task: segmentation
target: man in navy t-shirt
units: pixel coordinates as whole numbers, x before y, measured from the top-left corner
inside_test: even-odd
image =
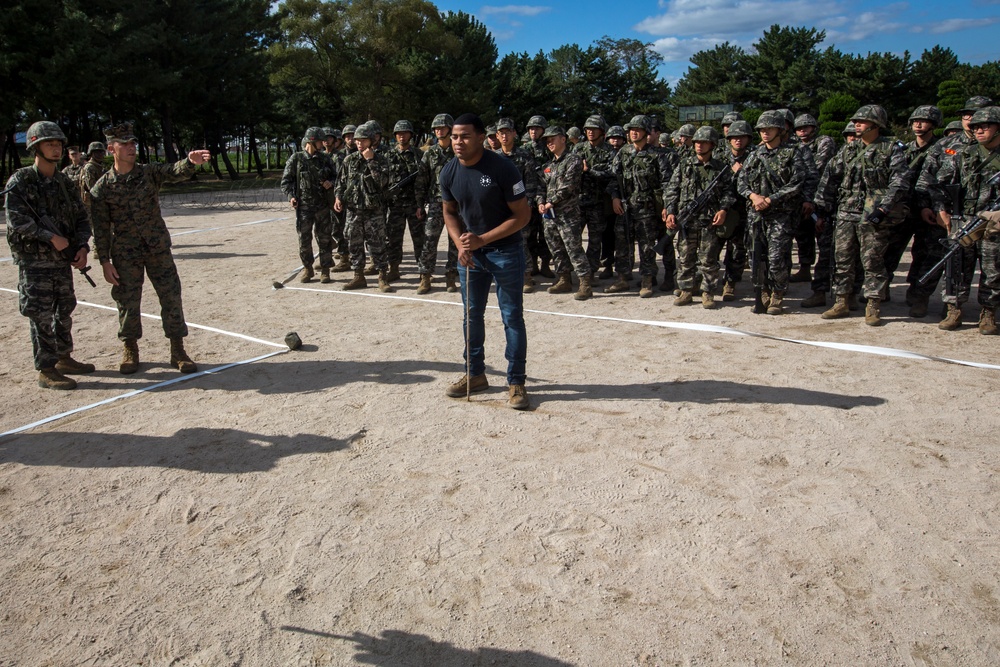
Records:
[[[485,334],[484,316],[490,288],[494,280],[506,338],[507,379],[509,387],[508,406],[521,410],[529,407],[525,386],[527,338],[523,315],[523,282],[525,263],[521,230],[530,220],[530,210],[519,170],[511,161],[484,149],[485,128],[480,118],[473,114],[464,114],[455,120],[451,136],[455,157],[441,170],[440,181],[445,223],[449,234],[459,250],[459,263],[468,270],[460,272],[463,301],[467,305],[468,319],[466,326],[469,372],[445,391],[448,396],[458,397],[487,389],[484,348]]]

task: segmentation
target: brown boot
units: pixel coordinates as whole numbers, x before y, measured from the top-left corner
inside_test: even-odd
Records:
[[[183,338],[179,337],[170,338],[170,364],[177,368],[182,373],[193,373],[198,370],[197,366],[190,358],[186,352],[183,345]]]
[[[563,273],[560,273],[558,281],[547,289],[547,292],[551,294],[559,294],[572,292],[572,287],[571,274],[567,272]]]
[[[614,293],[625,292],[630,289],[629,281],[625,274],[618,273],[617,280],[609,286],[605,288],[605,293]]]
[[[880,317],[880,308],[881,300],[877,297],[869,298],[866,305],[865,318],[866,325],[873,326],[879,326],[883,323]]]
[[[310,266],[306,266],[308,267],[304,267],[300,279],[300,283],[307,283],[311,282],[315,275],[314,269]]]
[[[95,371],[95,367],[93,364],[83,363],[75,360],[68,354],[60,356],[55,366],[55,370],[64,375],[75,374],[87,374]]]
[[[592,281],[592,276],[588,274],[579,277],[579,288],[577,292],[574,296],[574,300],[587,300],[593,296]]]
[[[716,309],[716,303],[713,295],[709,292],[702,292],[702,307],[705,309]]]
[[[420,274],[420,282],[416,292],[419,295],[426,294],[431,291],[431,274]]]
[[[529,293],[533,293],[535,290],[535,282],[532,277],[532,274],[530,268],[525,271],[522,292],[526,294]]]
[[[767,308],[767,314],[772,315],[781,315],[783,312],[783,299],[784,293],[779,291],[773,291],[770,295],[770,297]]]
[[[850,295],[837,295],[835,299],[834,305],[828,310],[822,313],[821,317],[824,319],[835,319],[848,317],[850,313],[849,305]]]
[[[942,330],[951,331],[958,329],[961,325],[962,321],[962,315],[961,308],[954,304],[947,304],[947,312],[945,318],[939,323],[938,328]]]
[[[735,288],[735,284],[731,281],[725,281],[722,294],[722,301],[733,301],[736,299]]]
[[[342,290],[352,290],[366,288],[367,286],[367,282],[363,270],[359,269],[355,270],[354,277],[351,281],[342,286]]]
[[[39,387],[60,390],[74,390],[77,386],[76,380],[67,377],[61,373],[54,367],[52,368],[46,368],[39,371],[38,383]]]
[[[810,282],[812,278],[810,269],[810,265],[802,264],[799,271],[789,276],[789,282],[793,283]]]
[[[913,296],[911,306],[909,313],[910,317],[917,318],[924,318],[928,314],[929,296]]]
[[[639,292],[639,298],[649,298],[653,296],[653,276],[642,276],[641,280],[641,284]]]
[[[340,255],[338,260],[336,264],[332,269],[333,272],[346,272],[351,270],[351,267],[348,255],[346,253]]]
[[[455,270],[446,272],[445,280],[446,278],[446,291],[452,293],[459,291],[459,287],[457,283],[459,277],[457,269]]]
[[[826,305],[826,293],[822,291],[813,291],[812,295],[802,300],[801,307],[805,308],[822,307]]]
[[[389,270],[387,274],[386,278],[389,282],[396,281],[401,279],[401,275],[399,269],[399,263],[395,262],[390,264]]]
[[[330,268],[323,268],[321,271],[320,283],[324,284],[328,284],[332,282],[332,279],[330,275]]]
[[[127,339],[123,341],[123,352],[119,370],[120,374],[132,374],[136,373],[139,367],[139,353],[136,339]]]
[[[388,275],[387,271],[383,270],[379,272],[378,283],[378,287],[379,291],[385,293],[394,291],[389,282]]]
[[[543,258],[541,266],[538,273],[544,277],[550,278],[554,278],[555,275],[550,268],[550,260]]]
[[[375,265],[374,261],[370,261],[370,263],[365,267],[364,271],[364,275],[369,276],[369,275],[373,276],[378,274],[378,270]]]
[[[982,335],[997,335],[1000,331],[997,326],[995,315],[995,309],[984,307],[981,312],[979,322],[979,330]]]
[[[678,306],[682,306],[690,304],[693,302],[692,292],[685,290],[681,290],[679,295],[675,299],[673,302],[673,305]]]

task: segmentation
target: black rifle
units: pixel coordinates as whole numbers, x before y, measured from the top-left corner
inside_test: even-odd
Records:
[[[392,194],[413,182],[419,174],[419,170],[416,170],[388,188],[386,193]]]
[[[682,208],[675,217],[675,223],[682,238],[686,236],[687,232],[687,228],[692,218],[698,214],[708,203],[711,196],[714,190],[726,172],[726,168],[720,170],[717,175],[701,193]],[[666,249],[666,245],[669,241],[669,234],[662,237],[656,245],[654,249],[658,255],[663,255]]]
[[[945,255],[918,280],[919,284],[924,285],[930,282],[936,273],[944,266],[946,271],[946,295],[953,296],[960,286],[963,277],[961,258],[956,257],[963,246],[971,245],[978,237],[987,224],[987,221],[977,216],[962,224],[964,219],[961,214],[962,196],[961,186],[956,184],[945,186],[953,198],[952,226],[961,224],[956,231],[939,242],[947,248]],[[1000,210],[1000,196],[987,206],[986,211],[993,211]],[[1000,177],[999,171],[987,184]]]

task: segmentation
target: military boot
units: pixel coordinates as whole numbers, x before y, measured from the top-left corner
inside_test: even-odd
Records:
[[[420,274],[420,281],[416,293],[420,295],[429,293],[431,290],[431,274]]]
[[[679,294],[673,302],[673,305],[678,306],[683,306],[693,303],[692,292],[685,290],[681,290]]]
[[[58,361],[55,365],[55,370],[64,375],[75,374],[88,374],[95,371],[95,366],[92,364],[79,362],[75,360],[68,354],[59,357]]]
[[[723,301],[734,301],[736,298],[735,290],[735,286],[734,282],[730,281],[725,281],[723,289],[722,296]]]
[[[981,312],[979,322],[979,330],[982,335],[997,335],[1000,331],[997,326],[995,315],[995,309],[986,307],[984,307]]]
[[[572,286],[571,275],[569,272],[559,273],[558,281],[547,289],[547,292],[551,294],[559,294],[572,292]]]
[[[123,352],[119,370],[120,374],[132,374],[136,373],[139,367],[139,353],[136,339],[127,339],[123,341]]]
[[[379,291],[385,293],[394,291],[389,282],[388,276],[388,272],[385,270],[381,270],[378,275],[378,287]]]
[[[197,366],[190,358],[186,352],[183,345],[183,338],[179,337],[170,338],[170,364],[175,367],[182,373],[192,373],[198,370]]]
[[[958,329],[961,325],[962,321],[962,315],[961,308],[954,304],[947,304],[947,312],[945,318],[939,323],[938,328],[942,330],[951,331]]]
[[[592,281],[592,276],[589,274],[579,276],[579,288],[577,292],[574,296],[574,300],[587,300],[593,296]]]
[[[343,290],[352,290],[366,288],[367,286],[367,282],[363,270],[357,269],[354,274],[354,278],[342,287]]]
[[[310,265],[303,268],[300,278],[300,283],[307,283],[311,282],[315,275],[314,269]]]
[[[532,276],[539,275],[540,271],[537,257],[531,257],[531,263],[527,270],[529,271]]]
[[[321,274],[320,283],[324,284],[328,284],[332,282],[332,279],[330,275],[330,268],[321,268]]]
[[[766,310],[769,305],[771,297],[771,292],[767,290],[761,290],[761,304],[764,310],[759,312],[766,312]]]
[[[348,255],[346,253],[340,255],[336,264],[332,269],[333,272],[346,272],[351,270],[351,267]]]
[[[629,281],[625,274],[619,273],[617,276],[617,280],[609,286],[605,288],[605,293],[614,293],[625,292],[630,289]]]
[[[556,277],[550,267],[550,259],[543,259],[541,266],[538,273],[544,277],[551,278]]]
[[[669,273],[665,275],[663,282],[659,286],[659,291],[669,293],[675,289],[676,285],[673,273]]]
[[[60,390],[74,390],[77,386],[76,381],[60,373],[55,367],[51,368],[46,368],[39,371],[38,383],[39,387]]]
[[[390,266],[387,276],[387,281],[396,281],[401,279],[401,275],[399,269],[399,262],[392,262]]]
[[[612,266],[608,265],[603,268],[603,270],[597,275],[601,279],[609,279],[614,277],[614,271]]]
[[[653,296],[653,276],[642,276],[641,280],[641,284],[639,292],[639,298],[649,298]]]
[[[702,307],[705,309],[716,309],[716,304],[713,294],[709,292],[702,292]]]
[[[836,295],[833,307],[822,313],[821,317],[824,319],[835,319],[848,317],[850,313],[849,305],[850,295]]]
[[[535,282],[532,277],[532,274],[530,268],[525,271],[522,292],[527,294],[528,293],[533,293],[535,290]]]
[[[917,318],[924,318],[928,313],[929,297],[922,295],[914,295],[911,299],[911,307],[909,313],[910,317]]]
[[[368,276],[372,276],[377,275],[379,271],[375,265],[373,260],[370,260],[370,263],[365,267],[364,271],[364,275]]]
[[[848,307],[851,312],[857,312],[860,308],[860,297],[856,294],[854,294],[849,296],[847,301]]]
[[[813,291],[812,295],[803,299],[800,305],[804,308],[822,307],[826,305],[826,293],[822,291]]]
[[[451,271],[447,271],[445,276],[446,282],[446,291],[452,293],[459,291],[459,288],[457,282],[459,277],[457,269]]]
[[[789,276],[789,282],[793,283],[810,282],[812,278],[811,274],[810,265],[802,264],[799,271]]]
[[[766,312],[770,315],[781,315],[783,312],[783,299],[784,293],[779,291],[771,292]]]
[[[877,297],[869,298],[866,305],[865,318],[866,325],[873,326],[879,326],[883,323],[880,317],[880,308],[881,300]]]

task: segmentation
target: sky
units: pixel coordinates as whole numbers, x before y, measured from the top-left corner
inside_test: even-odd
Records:
[[[951,48],[962,62],[974,64],[1000,60],[1000,0],[973,0],[944,3],[921,0],[896,1],[874,0],[616,0],[545,0],[530,4],[486,4],[448,0],[433,0],[441,11],[462,11],[474,15],[490,29],[501,56],[511,52],[546,53],[562,45],[576,43],[585,48],[605,35],[615,38],[635,38],[650,43],[666,59],[661,73],[672,85],[687,71],[691,54],[727,41],[749,49],[771,24],[826,30],[826,40],[821,47],[833,46],[845,53],[892,52],[900,55],[908,50],[914,59],[937,44]]]

